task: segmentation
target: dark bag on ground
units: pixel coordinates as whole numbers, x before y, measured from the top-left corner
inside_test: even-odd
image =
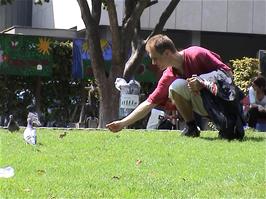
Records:
[[[201,95],[203,102],[205,108],[210,118],[215,125],[219,132],[219,136],[228,140],[237,139],[242,140],[244,136],[244,124],[245,124],[242,105],[241,105],[240,101],[244,96],[242,92],[238,87],[233,84],[227,84],[227,82],[219,81],[219,79],[216,83],[218,92],[217,91],[217,95],[213,95],[208,89],[201,89]],[[234,96],[232,101],[232,95]]]
[[[158,127],[158,129],[160,129],[171,130],[176,129],[176,125],[175,125],[168,119],[162,116],[159,116],[159,120],[160,120]]]

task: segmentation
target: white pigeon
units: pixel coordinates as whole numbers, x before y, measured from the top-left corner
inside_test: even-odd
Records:
[[[39,126],[41,125],[38,119],[38,116],[34,114],[30,113],[29,114],[27,120],[27,126],[25,130],[24,129],[24,133],[23,135],[24,139],[26,142],[27,143],[32,145],[36,145],[37,141],[36,130],[37,129],[33,127],[33,124],[35,124]]]

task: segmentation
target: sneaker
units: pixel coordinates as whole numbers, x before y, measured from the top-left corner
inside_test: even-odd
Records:
[[[200,135],[200,130],[197,128],[191,128],[187,127],[183,130],[182,130],[181,134],[182,136],[193,137],[199,137]]]

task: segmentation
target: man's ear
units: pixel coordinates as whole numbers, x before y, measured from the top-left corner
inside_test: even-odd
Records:
[[[166,49],[163,53],[163,55],[168,56],[170,55],[171,51],[168,49]]]

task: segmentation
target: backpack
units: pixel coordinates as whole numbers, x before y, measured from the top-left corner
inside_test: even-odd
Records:
[[[159,116],[159,120],[160,120],[158,127],[158,129],[162,129],[171,130],[176,129],[176,125],[175,125],[168,119],[162,116]]]
[[[205,88],[200,91],[203,102],[205,108],[210,118],[213,122],[219,131],[219,137],[226,139],[231,140],[235,139],[242,140],[245,134],[244,129],[245,119],[244,121],[243,109],[240,101],[244,96],[242,92],[238,87],[233,84],[229,84],[225,81],[217,80],[215,83],[217,87],[217,94],[215,95],[208,89]]]

